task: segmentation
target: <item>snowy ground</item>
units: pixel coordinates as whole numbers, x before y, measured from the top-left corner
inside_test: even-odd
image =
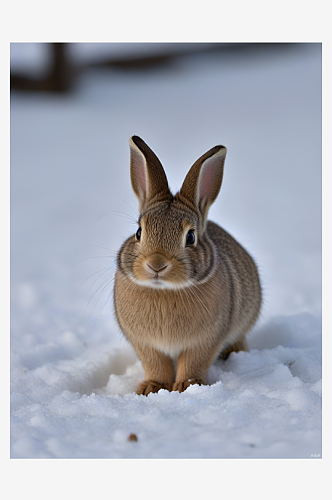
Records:
[[[171,67],[143,74],[102,71],[85,75],[73,96],[35,96],[13,93],[11,103],[11,458],[318,458],[322,456],[321,398],[322,387],[321,362],[321,52],[319,44],[262,54],[223,58],[219,55],[190,58]],[[144,397],[133,392],[143,377],[142,365],[115,325],[112,308],[111,287],[115,251],[136,226],[131,224],[138,205],[130,187],[128,137],[139,134],[161,158],[173,190],[179,188],[189,167],[202,154],[217,143],[228,147],[222,191],[209,214],[251,251],[258,264],[264,289],[264,306],[260,320],[249,337],[250,352],[232,354],[226,362],[218,361],[210,368],[210,386],[192,386],[182,394],[163,391]],[[131,432],[137,436],[137,441],[127,441]]]

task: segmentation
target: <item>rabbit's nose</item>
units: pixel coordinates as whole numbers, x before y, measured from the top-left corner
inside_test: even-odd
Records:
[[[159,273],[165,270],[168,266],[169,265],[167,261],[163,255],[159,254],[153,254],[146,262],[147,269],[150,273],[151,271],[154,273]]]
[[[168,266],[166,265],[160,268],[157,268],[156,270],[156,266],[151,266],[148,262],[147,265],[153,272],[158,273],[159,273],[167,268]]]

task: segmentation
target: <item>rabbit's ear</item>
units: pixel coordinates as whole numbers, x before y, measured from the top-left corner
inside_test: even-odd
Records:
[[[190,201],[195,206],[198,208],[204,219],[207,217],[208,209],[215,200],[220,190],[223,177],[223,169],[227,150],[224,146],[218,145],[211,149],[199,158],[190,169],[183,183],[180,194]]]
[[[150,201],[161,201],[171,199],[172,197],[164,170],[158,158],[142,139],[137,136],[132,136],[129,141],[130,149],[130,173],[132,187],[139,201],[141,211]]]

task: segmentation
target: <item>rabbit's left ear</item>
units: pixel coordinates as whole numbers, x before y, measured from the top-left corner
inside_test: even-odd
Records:
[[[141,138],[137,136],[132,136],[129,141],[130,149],[130,171],[132,188],[138,198],[141,212],[151,202],[163,201],[171,199],[172,195],[169,189],[166,174],[157,156]]]
[[[227,150],[225,146],[218,145],[211,149],[199,158],[190,169],[183,183],[180,194],[190,201],[192,204],[198,208],[204,219],[206,219],[209,208],[217,197],[221,187],[223,176],[223,169]]]

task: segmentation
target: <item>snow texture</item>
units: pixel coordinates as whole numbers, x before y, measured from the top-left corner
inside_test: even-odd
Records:
[[[321,44],[310,44],[242,56],[224,57],[213,55],[191,56],[164,69],[144,73],[101,71],[84,74],[75,93],[66,97],[12,93],[11,102],[11,458],[320,458],[322,454],[321,399],[322,395],[321,292]],[[117,327],[113,314],[112,291],[116,252],[125,238],[136,231],[137,203],[130,186],[128,137],[139,134],[160,157],[174,191],[179,188],[192,162],[217,143],[228,148],[222,190],[209,216],[236,237],[253,255],[259,266],[264,292],[264,305],[260,319],[249,336],[249,352],[232,353],[228,360],[215,362],[209,372],[209,386],[190,386],[184,393],[160,391],[147,397],[135,395],[135,389],[145,374],[140,361]]]

